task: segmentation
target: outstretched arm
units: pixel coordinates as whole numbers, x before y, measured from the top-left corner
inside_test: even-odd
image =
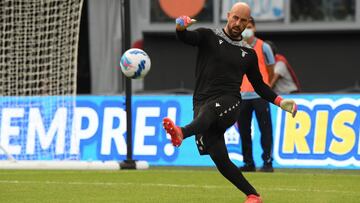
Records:
[[[197,21],[187,16],[181,16],[176,19],[176,32],[177,38],[187,44],[189,44],[195,46],[199,45],[200,41],[200,33],[197,31],[190,31],[186,29]]]
[[[261,97],[270,102],[280,107],[284,110],[293,114],[291,115],[294,117],[297,111],[297,107],[296,103],[292,100],[288,99],[284,99],[275,93],[269,86],[264,83],[263,79],[259,70],[258,64],[258,60],[256,55],[254,51],[254,54],[252,54],[253,60],[252,58],[252,63],[248,68],[246,74],[248,78],[255,90]]]

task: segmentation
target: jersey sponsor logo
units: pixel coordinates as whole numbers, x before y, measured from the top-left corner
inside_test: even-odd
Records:
[[[216,102],[215,107],[220,107],[221,106],[218,102],[217,104]]]

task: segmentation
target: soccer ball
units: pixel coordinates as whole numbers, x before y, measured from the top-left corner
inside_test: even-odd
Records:
[[[134,79],[140,79],[144,77],[148,72],[149,71],[151,66],[151,62],[149,57],[146,53],[146,52],[140,49],[136,48],[132,48],[128,50],[122,55],[120,62],[120,66],[123,73],[126,77]]]

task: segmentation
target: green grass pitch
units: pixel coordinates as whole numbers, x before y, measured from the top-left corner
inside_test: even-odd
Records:
[[[99,171],[68,171],[32,170],[0,170],[0,202],[84,202],[88,203],[97,202],[152,202],[157,203],[166,202],[183,202],[187,203],[196,202],[223,202],[227,203],[244,202],[245,196],[219,174],[215,168],[190,168],[154,167],[147,170]],[[339,203],[360,202],[360,171],[354,170],[337,170],[279,169],[272,173],[245,173],[246,177],[257,189],[262,196],[265,203],[312,203]]]

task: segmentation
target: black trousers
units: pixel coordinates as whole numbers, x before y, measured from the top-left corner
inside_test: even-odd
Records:
[[[262,158],[265,164],[272,164],[272,149],[273,145],[272,126],[270,111],[270,107],[269,102],[261,98],[254,99],[243,100],[240,106],[240,112],[237,124],[238,124],[241,139],[244,162],[247,165],[254,165],[253,152],[252,147],[251,124],[253,112],[255,111],[256,118],[258,122],[261,135],[261,144],[263,151]]]
[[[194,120],[189,124],[181,128],[185,138],[196,135],[196,144],[201,155],[209,154],[221,174],[235,186],[245,194],[248,195],[253,194],[258,195],[255,189],[245,178],[241,172],[229,158],[224,138],[224,133],[226,129],[235,123],[239,115],[240,98],[238,97],[226,95],[197,104],[194,104]]]
[[[209,154],[206,149],[213,145],[217,142],[224,142],[224,134],[227,128],[231,126],[236,123],[237,118],[239,117],[240,103],[241,103],[240,98],[233,96],[229,96],[225,95],[217,98],[205,101],[200,103],[194,104],[194,120],[188,125],[183,128],[182,129],[185,138],[195,134],[196,139],[196,143],[199,151],[201,155]]]

